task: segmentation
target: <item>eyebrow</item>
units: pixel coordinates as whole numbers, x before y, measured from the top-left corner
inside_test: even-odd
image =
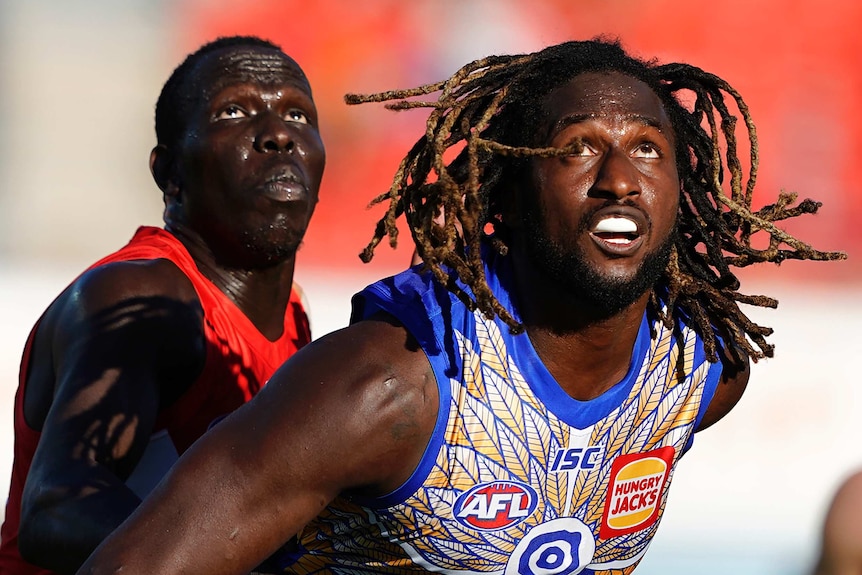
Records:
[[[568,126],[592,120],[598,117],[597,114],[572,114],[563,117],[553,125],[552,133],[556,133]],[[629,122],[632,122],[657,129],[661,132],[664,132],[662,124],[657,118],[650,116],[639,114],[628,114],[623,117]]]

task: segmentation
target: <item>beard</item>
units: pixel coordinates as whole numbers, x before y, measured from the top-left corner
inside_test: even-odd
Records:
[[[242,242],[245,248],[244,267],[253,268],[267,268],[294,257],[302,244],[305,229],[295,229],[287,226],[275,224],[256,230],[244,230],[241,234]]]
[[[608,318],[626,309],[646,293],[654,288],[666,270],[673,249],[676,232],[675,227],[661,245],[646,255],[634,275],[627,277],[611,276],[603,273],[590,264],[584,250],[574,242],[565,244],[550,238],[544,226],[545,218],[538,215],[538,206],[523,206],[523,223],[526,236],[527,253],[537,268],[560,285],[566,293],[584,304],[590,316],[596,319]],[[585,214],[579,223],[572,237],[577,237],[588,231],[591,214]]]

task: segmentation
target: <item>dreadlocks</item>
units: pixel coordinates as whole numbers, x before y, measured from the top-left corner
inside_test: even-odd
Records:
[[[389,191],[372,200],[372,205],[389,201],[389,209],[377,225],[374,236],[360,257],[369,262],[377,245],[387,234],[393,247],[397,241],[396,219],[404,213],[420,256],[437,279],[472,309],[479,308],[488,318],[496,314],[515,332],[523,329],[493,295],[485,279],[480,243],[487,240],[502,253],[506,252],[504,223],[499,219],[504,183],[516,180],[531,157],[553,157],[570,153],[570,149],[538,147],[536,126],[541,125],[542,101],[552,90],[584,72],[618,72],[645,82],[659,96],[674,129],[681,190],[677,235],[662,282],[666,311],[662,311],[656,288],[651,295],[651,306],[668,327],[673,326],[674,309],[684,310],[703,339],[709,361],[718,361],[716,331],[729,342],[735,363],[741,363],[746,355],[755,361],[773,355],[773,346],[764,339],[773,331],[751,321],[741,310],[738,303],[775,308],[778,302],[770,297],[739,293],[739,281],[730,268],[789,259],[830,260],[845,259],[844,253],[818,251],[775,226],[775,222],[817,211],[821,204],[808,199],[796,204],[796,194],[781,193],[775,203],[753,212],[751,206],[758,165],[758,149],[754,123],[742,98],[727,82],[694,66],[677,63],[662,65],[628,56],[617,41],[596,40],[555,45],[533,54],[489,57],[467,64],[446,81],[410,89],[367,95],[346,95],[346,103],[386,102],[389,109],[431,108],[425,133],[402,160]],[[733,100],[745,124],[751,149],[747,181],[737,152],[736,119],[727,107],[725,94]],[[752,237],[760,232],[769,236],[767,248],[753,248]],[[439,91],[436,101],[409,100]],[[456,276],[472,291],[472,296],[456,285]],[[725,173],[730,172],[729,194],[723,189]],[[694,104],[683,105],[685,93]]]

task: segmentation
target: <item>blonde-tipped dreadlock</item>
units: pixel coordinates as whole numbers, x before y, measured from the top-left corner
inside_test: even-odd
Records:
[[[386,102],[389,109],[431,108],[425,133],[403,159],[389,191],[373,200],[372,205],[390,200],[387,214],[379,221],[373,238],[360,257],[367,262],[386,234],[394,247],[397,240],[396,219],[404,213],[419,254],[438,280],[474,310],[476,306],[488,316],[498,315],[514,332],[523,329],[498,302],[485,281],[480,242],[488,239],[504,254],[503,230],[498,219],[501,183],[517,176],[528,158],[565,155],[570,150],[537,147],[536,126],[541,125],[542,103],[549,92],[583,72],[611,71],[629,75],[648,84],[660,98],[673,126],[676,143],[676,159],[682,186],[678,219],[678,234],[663,280],[667,313],[663,313],[654,289],[651,302],[668,326],[672,326],[675,307],[684,309],[703,338],[709,360],[718,361],[716,331],[733,342],[733,359],[740,364],[746,356],[755,360],[773,355],[773,346],[764,340],[773,330],[753,323],[739,308],[739,303],[776,308],[777,301],[768,297],[741,294],[738,280],[730,268],[789,259],[833,260],[846,258],[844,253],[818,251],[775,226],[775,222],[818,210],[820,203],[807,199],[795,205],[796,194],[781,193],[775,203],[755,212],[750,209],[759,161],[755,127],[743,99],[726,81],[691,65],[644,62],[625,53],[618,42],[598,41],[568,42],[528,55],[490,57],[470,63],[445,81],[408,90],[346,96],[347,103]],[[736,120],[727,107],[725,94],[733,100],[743,119],[750,143],[750,170],[743,186],[743,168],[737,154]],[[768,248],[753,248],[752,236],[762,232],[770,237]],[[676,96],[686,92],[694,95],[694,104],[688,110]],[[407,100],[440,91],[436,101]],[[730,173],[730,196],[721,188],[726,171]],[[455,277],[471,288],[473,297],[457,287]],[[487,223],[494,227],[494,235],[484,233]]]

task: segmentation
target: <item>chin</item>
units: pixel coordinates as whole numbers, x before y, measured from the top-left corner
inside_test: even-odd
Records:
[[[624,278],[603,276],[599,274],[590,274],[576,279],[569,278],[568,286],[572,294],[595,311],[598,316],[609,317],[627,309],[653,288],[655,283],[653,279],[639,275]]]
[[[276,230],[270,229],[265,233],[254,233],[244,234],[243,242],[248,260],[255,263],[254,267],[267,267],[278,264],[290,259],[294,258],[302,242],[302,233],[298,232],[290,233],[284,233],[285,230]]]
[[[660,280],[667,266],[669,259],[671,243],[649,254],[638,264],[626,262],[630,265],[603,266],[592,264],[579,249],[566,250],[555,244],[545,241],[533,246],[531,251],[535,264],[549,277],[557,282],[564,290],[591,310],[596,317],[610,317],[630,307],[646,293],[652,290]]]

